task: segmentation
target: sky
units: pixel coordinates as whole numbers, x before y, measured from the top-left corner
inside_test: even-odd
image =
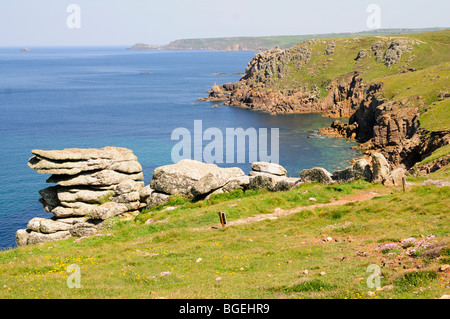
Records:
[[[450,1],[446,0],[368,0],[311,0],[307,1],[291,0],[168,0],[161,1],[147,0],[0,0],[0,46],[66,46],[99,45],[131,45],[138,42],[157,45],[162,45],[177,39],[215,37],[253,36],[319,34],[326,33],[355,32],[378,28],[413,28],[450,27]],[[368,10],[370,4],[376,5],[376,11]]]

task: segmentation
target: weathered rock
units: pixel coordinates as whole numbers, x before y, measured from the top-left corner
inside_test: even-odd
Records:
[[[374,153],[372,156],[372,174],[373,172],[372,180],[375,181],[381,181],[386,177],[389,172],[389,164],[384,156],[380,153]]]
[[[79,217],[83,217],[87,215],[89,215],[90,210],[85,207],[86,208],[71,208],[59,206],[55,207],[48,211],[50,212],[57,218]]]
[[[372,171],[368,162],[364,159],[358,159],[353,165],[352,167],[354,176],[352,176],[356,179],[364,179],[368,181],[372,181]]]
[[[279,176],[286,176],[287,172],[285,168],[278,164],[265,162],[253,162],[251,166],[252,170],[258,172],[266,173]]]
[[[87,221],[80,223],[78,223],[71,228],[69,232],[72,237],[80,237],[89,236],[94,234],[101,230],[103,226],[100,221],[96,220],[87,220]]]
[[[115,196],[122,195],[128,193],[135,192],[139,192],[140,190],[143,186],[142,184],[131,179],[127,179],[119,183],[116,188],[114,194]]]
[[[27,245],[31,245],[41,243],[54,241],[63,240],[70,238],[71,235],[69,231],[61,231],[49,234],[40,233],[32,231],[31,230],[28,234],[27,242],[26,243]],[[21,238],[21,243],[23,243],[25,238]]]
[[[351,180],[355,178],[355,172],[352,166],[351,166],[342,170],[334,171],[332,175],[332,179],[339,182],[343,182]]]
[[[41,218],[37,217],[30,220],[27,225],[27,229],[38,232],[40,232],[40,225],[41,221],[45,219],[46,218]]]
[[[47,234],[55,233],[59,231],[65,231],[69,230],[72,226],[71,224],[66,223],[51,219],[41,218],[34,218],[28,222],[27,227],[29,229],[36,232],[39,232]]]
[[[104,220],[113,217],[117,216],[126,212],[135,210],[139,209],[140,202],[123,203],[113,202],[108,202],[93,209],[89,212],[89,216],[91,219]]]
[[[382,182],[384,186],[401,186],[402,184],[402,179],[407,177],[406,176],[406,170],[402,168],[397,168],[388,173],[384,178]]]
[[[98,204],[102,201],[109,197],[113,195],[114,192],[111,190],[98,190],[90,188],[88,189],[71,188],[59,187],[55,187],[56,191],[56,196],[59,202],[81,202],[85,203]],[[47,203],[52,204],[43,196],[42,196]],[[58,206],[57,204],[52,206]]]
[[[221,168],[213,164],[208,164],[192,160],[183,160],[176,164],[159,167],[154,170],[152,180],[150,184],[151,188],[160,193],[175,195],[181,195],[189,198],[193,198],[210,192],[223,186],[228,182],[232,180],[245,175],[241,169],[237,168]]]
[[[396,64],[400,59],[402,55],[407,49],[406,41],[398,39],[397,39],[393,41],[392,41],[385,53],[385,58],[384,56],[385,64],[388,67],[392,65],[392,64]]]
[[[59,218],[54,220],[57,220],[58,222],[65,223],[71,225],[75,225],[75,224],[83,222],[87,220],[87,217],[70,217],[66,218]]]
[[[334,41],[330,41],[332,42],[329,42],[325,50],[325,54],[328,55],[334,54],[335,50],[336,45]]]
[[[152,192],[150,196],[147,199],[147,206],[145,207],[149,208],[163,204],[167,203],[169,200],[169,198],[170,196],[166,194],[157,192]]]
[[[299,182],[300,178],[292,178],[283,176],[279,176],[265,173],[259,173],[256,175],[250,177],[250,189],[266,189],[270,191],[283,191],[290,190],[295,184]]]
[[[375,56],[377,62],[381,62],[383,58],[384,52],[385,43],[382,41],[378,41],[373,44],[372,43],[371,49]]]
[[[47,181],[47,183],[56,183],[61,186],[105,186],[116,185],[122,182],[122,181],[131,179],[135,181],[142,181],[144,178],[143,173],[141,172],[133,174],[127,174],[118,172],[111,170],[100,170],[102,171],[89,172],[82,172],[76,175],[52,175]]]
[[[293,187],[300,182],[301,182],[300,178],[286,177],[279,179],[276,183],[274,188],[273,191],[287,191],[291,189]]]
[[[65,223],[50,219],[46,219],[41,221],[40,226],[40,231],[43,233],[52,234],[50,233],[55,233],[61,231],[66,231],[70,229],[72,225]]]
[[[68,175],[75,175],[85,171],[103,170],[107,169],[129,174],[142,172],[142,168],[132,151],[124,148],[112,147],[106,147],[102,149],[70,149],[46,151],[42,150],[33,150],[34,157],[30,158],[28,165],[39,173],[45,174]]]
[[[195,197],[210,193],[210,192],[220,188],[227,184],[229,181],[239,178],[237,177],[245,176],[244,172],[239,168],[222,168],[214,172],[208,173],[201,178],[192,185],[191,192],[194,197]]]
[[[54,186],[55,187],[51,187],[44,189],[40,190],[39,193],[42,197],[45,202],[50,206],[58,206],[60,203],[58,196],[58,188]]]
[[[303,182],[316,182],[324,184],[328,184],[333,182],[332,178],[332,174],[327,171],[326,169],[320,167],[316,167],[314,168],[301,170],[300,177]]]
[[[262,189],[273,190],[275,187],[277,180],[278,179],[274,176],[276,175],[266,174],[259,174],[250,178],[250,188],[253,189]]]
[[[140,202],[140,196],[139,192],[132,192],[123,194],[119,195],[115,195],[110,198],[110,199],[112,202],[121,203],[125,203]]]
[[[28,165],[40,173],[54,174],[46,181],[50,183],[57,183],[58,185],[39,191],[42,197],[40,201],[46,211],[50,212],[55,216],[51,219],[34,218],[28,224],[28,229],[17,233],[16,238],[19,245],[28,244],[73,236],[83,236],[95,233],[98,229],[99,222],[109,218],[129,212],[134,212],[146,205],[141,202],[141,191],[144,187],[142,168],[131,150],[113,147],[106,147],[102,149],[68,149],[51,151],[33,150],[34,155],[29,161]],[[90,216],[93,221],[86,221],[86,216]]]
[[[16,242],[17,246],[24,246],[28,244],[29,235],[31,232],[31,230],[29,229],[20,229],[16,231]]]
[[[150,195],[151,195],[153,191],[154,190],[150,188],[150,185],[147,185],[141,189],[139,193],[140,195],[140,200],[142,203],[146,203],[147,200]]]
[[[367,50],[363,49],[361,49],[358,53],[358,54],[356,58],[356,60],[359,60],[364,58],[368,56]]]

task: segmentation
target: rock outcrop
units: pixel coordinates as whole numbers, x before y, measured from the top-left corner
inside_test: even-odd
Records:
[[[289,190],[297,184],[301,182],[300,178],[288,177],[287,172],[285,168],[279,164],[263,162],[255,162],[251,164],[252,170],[249,174],[250,178],[250,189],[266,189],[270,191],[284,191]]]
[[[385,157],[380,153],[374,153],[369,159],[361,158],[358,159],[350,166],[342,170],[338,170],[331,173],[326,170],[326,169],[319,167],[301,170],[300,177],[302,182],[311,183],[320,183],[324,184],[348,182],[354,180],[365,180],[369,182],[378,182],[385,181],[388,175],[391,171]]]
[[[420,113],[418,107],[411,107],[406,100],[394,101],[388,101],[381,96],[380,91],[381,86],[370,85],[364,93],[364,97],[354,113],[350,117],[347,125],[338,120],[333,121],[330,126],[319,130],[318,135],[330,137],[343,137],[357,140],[362,143],[354,148],[370,152],[381,152],[393,167],[411,168],[415,163],[419,162],[438,148],[450,143],[450,131],[429,132],[421,128],[419,119]],[[418,98],[419,105],[423,105],[423,101]]]
[[[382,83],[364,83],[359,75],[358,71],[344,73],[330,81],[326,88],[326,95],[316,86],[311,87],[307,84],[291,85],[287,87],[278,83],[284,79],[291,78],[293,73],[306,69],[309,76],[313,77],[324,72],[327,67],[327,63],[333,63],[333,56],[337,46],[335,40],[324,41],[313,39],[303,42],[289,49],[276,48],[258,53],[254,57],[249,63],[242,78],[238,82],[219,85],[215,84],[209,92],[208,97],[198,99],[205,101],[223,101],[227,105],[243,107],[277,114],[282,113],[308,113],[315,112],[322,113],[326,116],[335,118],[350,117],[363,103],[368,104],[373,94],[381,90]],[[390,41],[380,40],[374,43],[371,48],[362,48],[358,51],[355,60],[359,61],[369,57],[369,50],[376,56],[376,61],[384,64],[386,68],[398,63],[404,52],[412,52],[411,42],[398,39]],[[320,66],[310,60],[313,56],[322,54],[330,57]],[[324,52],[317,52],[322,43],[326,44]]]
[[[172,194],[195,200],[208,199],[211,195],[231,192],[238,189],[265,189],[271,191],[286,191],[302,183],[319,183],[326,184],[361,179],[369,181],[382,181],[386,185],[398,186],[405,173],[402,169],[391,171],[386,158],[380,153],[375,153],[367,160],[363,158],[356,160],[354,164],[345,169],[330,173],[326,169],[318,167],[302,170],[299,177],[288,177],[286,169],[276,163],[255,162],[251,165],[252,171],[247,175],[238,167],[222,168],[215,165],[186,159],[175,164],[162,166],[155,169],[150,184],[144,187],[142,168],[133,152],[124,148],[108,147],[101,149],[67,149],[59,151],[47,151],[35,150],[31,152],[35,155],[29,160],[29,166],[42,174],[53,174],[46,182],[58,184],[39,191],[44,210],[53,213],[53,218],[34,218],[28,222],[26,229],[21,229],[16,232],[16,241],[18,246],[27,245],[76,237],[90,236],[103,228],[104,221],[112,217],[137,214],[141,208],[151,208],[168,202]]]
[[[402,168],[397,168],[388,173],[383,179],[382,183],[386,186],[401,186],[402,184],[402,180],[407,177],[406,176],[406,170]]]
[[[366,159],[362,158],[361,159],[357,159],[353,165],[346,168],[342,170],[334,171],[331,177],[333,181],[340,182],[347,182],[353,180],[363,179],[367,181],[372,181],[372,170],[369,164]]]
[[[141,201],[141,190],[144,186],[142,168],[132,151],[124,148],[112,147],[107,147],[100,149],[69,149],[49,151],[39,150],[32,150],[34,156],[30,158],[28,165],[41,174],[52,174],[46,181],[57,185],[38,191],[41,196],[40,201],[46,211],[52,213],[53,217],[49,219],[35,218],[28,223],[27,229],[18,231],[16,235],[18,245],[22,245],[67,238],[71,236],[83,236],[94,233],[101,227],[103,220],[129,212],[135,212],[144,206]]]
[[[325,169],[320,167],[317,167],[309,169],[305,169],[301,171],[300,176],[301,180],[305,182],[316,182],[324,184],[328,184],[333,182],[332,178],[332,174]]]
[[[183,197],[197,200],[202,199],[207,199],[212,195],[231,192],[237,189],[266,189],[272,191],[281,191],[291,189],[296,183],[301,182],[299,178],[288,177],[286,169],[280,165],[272,163],[262,162],[256,162],[252,164],[252,171],[247,175],[239,168],[234,167],[230,168],[221,168],[214,164],[209,164],[200,162],[193,160],[183,160],[175,164],[162,166],[155,169],[148,190],[149,195],[146,200],[148,208],[167,203],[172,195],[178,195]]]
[[[214,164],[209,164],[186,159],[175,164],[159,167],[154,170],[150,186],[152,190],[151,194],[147,201],[148,208],[168,201],[170,195],[179,195],[188,198],[192,198],[201,199],[213,193],[228,192],[238,188],[243,188],[248,186],[249,182],[248,176],[239,168],[221,168]]]
[[[282,176],[286,176],[287,172],[285,168],[278,164],[273,163],[261,162],[255,162],[251,164],[252,172],[254,172],[265,173],[273,175]]]

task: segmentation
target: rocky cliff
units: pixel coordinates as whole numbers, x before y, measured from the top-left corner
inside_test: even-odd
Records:
[[[238,82],[213,86],[203,101],[222,101],[227,105],[241,107],[268,112],[273,114],[286,113],[320,113],[324,116],[334,118],[349,118],[348,125],[335,120],[329,128],[320,129],[319,134],[329,136],[356,139],[362,143],[359,148],[370,152],[381,151],[394,166],[410,167],[438,148],[448,143],[449,130],[443,129],[437,132],[425,129],[420,126],[420,114],[435,104],[437,99],[444,100],[449,89],[448,80],[450,33],[447,31],[406,37],[375,37],[344,39],[316,39],[305,41],[291,48],[283,50],[278,48],[259,53],[249,62],[244,75]],[[439,70],[437,82],[429,76]]]

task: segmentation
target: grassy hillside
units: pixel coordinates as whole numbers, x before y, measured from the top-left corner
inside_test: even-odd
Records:
[[[290,72],[275,81],[275,86],[281,89],[294,88],[300,86],[312,88],[318,86],[322,91],[326,91],[326,86],[334,79],[342,75],[355,71],[359,72],[364,81],[381,81],[385,83],[386,96],[392,98],[396,93],[396,98],[400,98],[423,95],[427,103],[436,102],[439,91],[450,86],[449,74],[450,38],[450,30],[436,32],[396,36],[358,37],[349,39],[345,38],[321,40],[307,43],[301,43],[293,47],[289,53],[293,57],[304,49],[310,50],[312,54],[308,62],[300,67],[293,62],[289,64]],[[385,47],[395,39],[408,41],[409,48],[401,56],[398,62],[388,67],[383,61],[377,61],[372,48],[375,43],[381,42]],[[323,53],[332,41],[335,45],[334,53],[329,55]],[[360,50],[366,50],[367,57],[356,60]],[[420,72],[398,73],[406,68],[413,69]],[[415,86],[413,90],[407,89],[411,86]]]
[[[110,220],[108,229],[98,236],[93,236],[75,243],[73,239],[0,252],[0,298],[438,298],[447,292],[449,281],[448,273],[438,271],[441,265],[449,263],[449,211],[444,207],[450,207],[449,187],[421,186],[410,186],[405,193],[395,188],[389,189],[379,185],[360,181],[328,186],[305,184],[291,191],[274,193],[263,191],[236,192],[217,196],[205,202],[194,202],[174,197],[171,202],[140,215],[135,221]],[[377,291],[367,287],[368,267],[371,263],[381,267],[381,290]],[[72,264],[79,265],[81,274],[81,288],[68,289],[67,284],[67,267]],[[351,200],[360,199],[374,191],[382,196],[369,200],[333,206],[319,206],[343,198]],[[236,225],[220,229],[217,214],[219,210],[225,211],[229,222]],[[246,218],[279,212],[281,207],[285,216],[257,221]],[[402,247],[401,240],[414,237],[416,242]],[[317,207],[300,210],[288,210],[299,206]],[[150,219],[155,222],[148,225],[144,222]],[[164,209],[170,206],[177,207],[173,210]]]

